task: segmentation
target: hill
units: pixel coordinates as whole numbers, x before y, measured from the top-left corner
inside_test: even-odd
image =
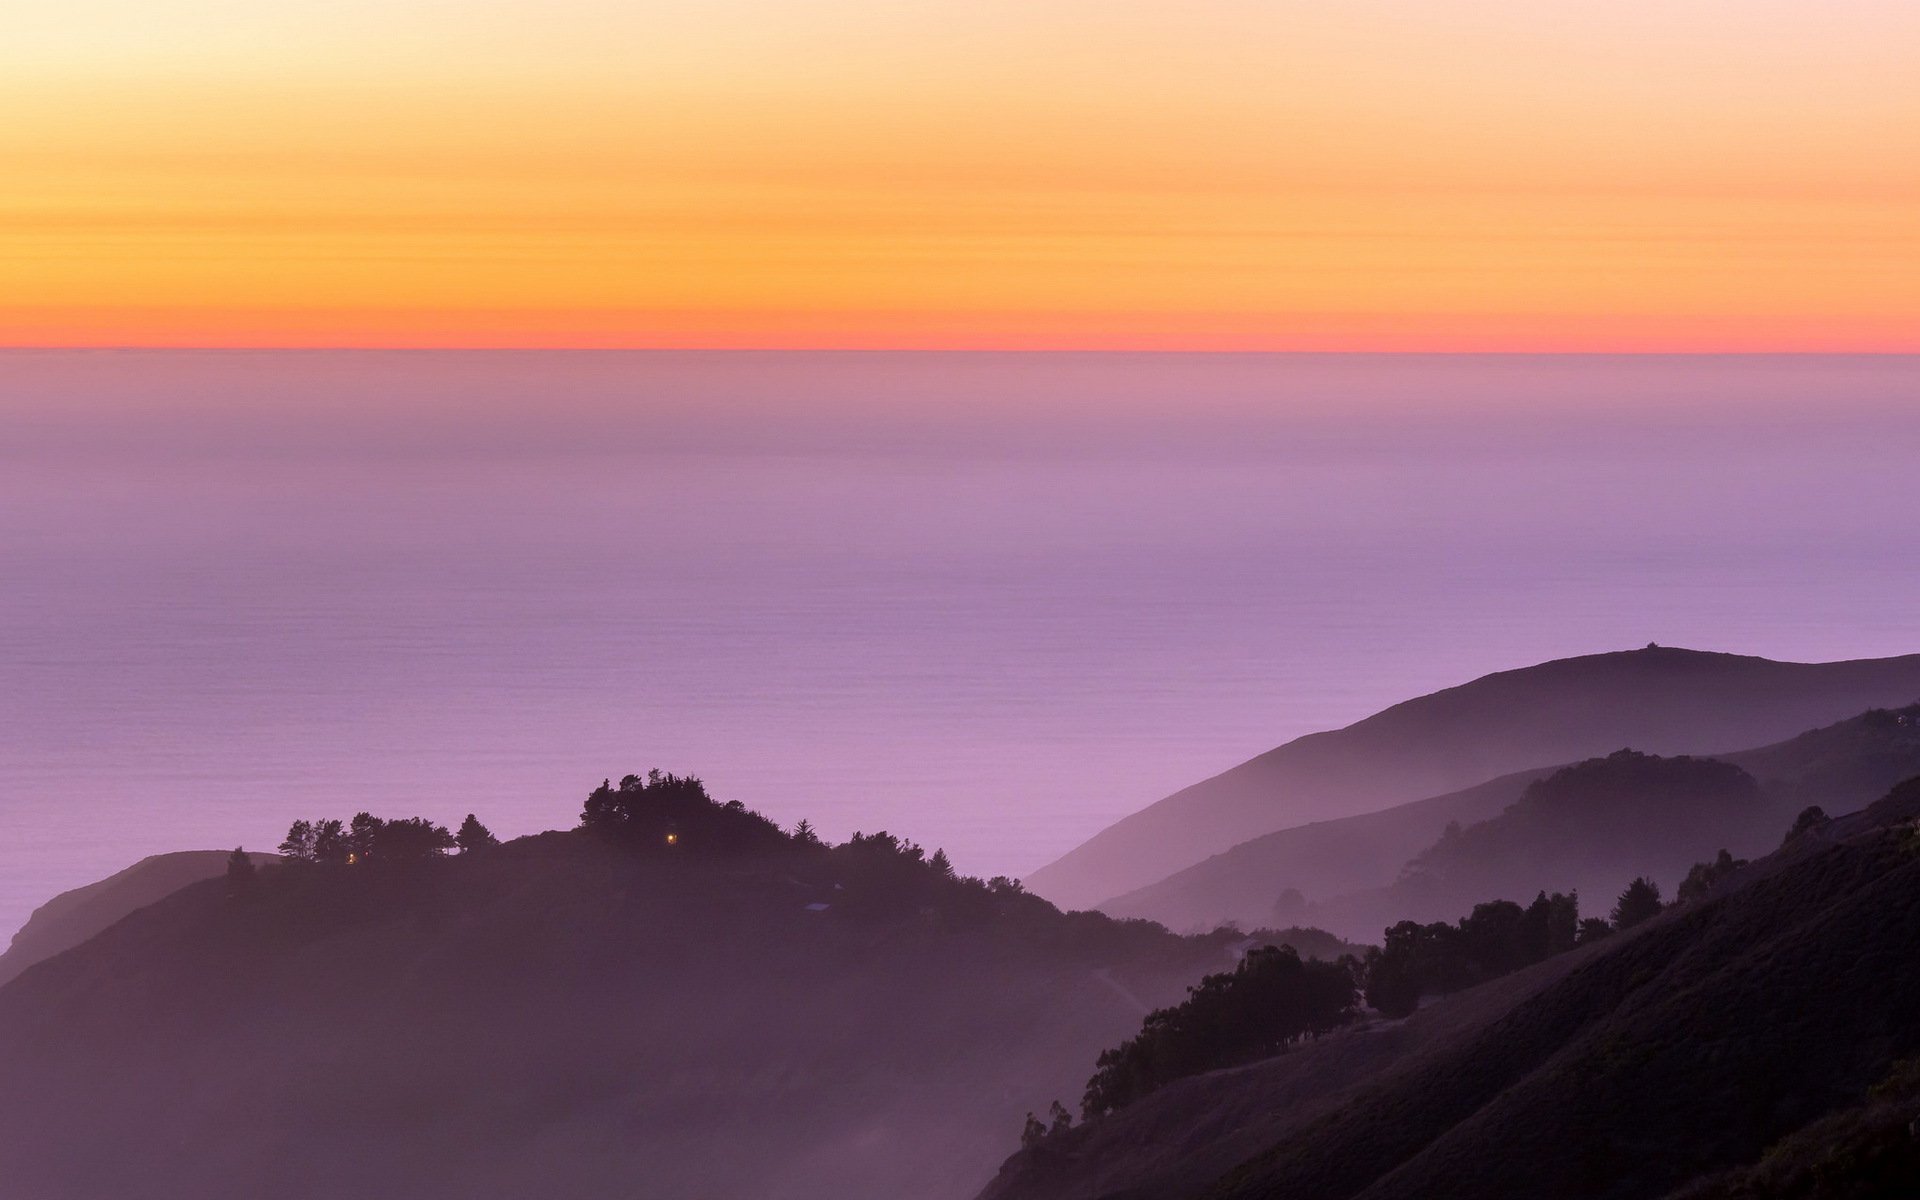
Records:
[[[1292,827],[1244,842],[1148,886],[1101,903],[1098,909],[1115,917],[1150,919],[1181,930],[1205,930],[1230,922],[1246,925],[1305,918],[1313,902],[1378,887],[1395,878],[1408,861],[1440,839],[1449,824],[1471,824],[1495,816],[1517,799],[1528,784],[1550,772],[1550,768],[1518,772],[1448,794],[1356,816]]]
[[[84,942],[131,913],[190,884],[224,874],[229,851],[183,851],[148,857],[106,879],[60,894],[39,907],[12,940],[9,950],[0,956],[0,985],[8,981],[33,964]],[[251,856],[256,865],[265,866],[278,861],[277,855],[257,854]]]
[[[1920,656],[1817,664],[1789,663],[1736,655],[1653,647],[1560,660],[1496,674],[1395,706],[1343,729],[1300,738],[1136,812],[1027,878],[1028,886],[1065,907],[1082,907],[1131,892],[1253,837],[1301,824],[1372,811],[1465,788],[1501,775],[1601,755],[1625,746],[1660,754],[1704,754],[1769,743],[1870,708],[1910,704],[1920,697]]]
[[[1342,926],[1372,929],[1400,920],[1429,922],[1463,910],[1486,896],[1530,897],[1542,890],[1576,891],[1591,911],[1602,912],[1630,881],[1642,875],[1664,883],[1668,896],[1693,863],[1712,858],[1721,847],[1745,858],[1775,847],[1794,814],[1766,795],[1750,774],[1730,762],[1684,756],[1665,758],[1624,750],[1562,769],[1529,784],[1519,800],[1492,819],[1450,831],[1406,865],[1403,875],[1389,887],[1333,899],[1311,911]]]
[[[391,822],[389,841],[320,822],[301,862],[182,889],[0,986],[0,1173],[9,1195],[45,1200],[86,1197],[524,1197],[529,1195],[671,1197],[951,1197],[974,1192],[1027,1112],[1076,1094],[1092,1056],[1225,957],[1232,934],[1192,939],[1090,913],[1064,914],[1009,882],[955,878],[943,859],[882,833],[829,847],[707,798],[695,780],[627,781],[590,799],[584,828],[441,858],[431,823]]]
[[[1285,1196],[1321,1200],[1470,1196],[1492,1199],[1656,1197],[1694,1186],[1701,1196],[1870,1195],[1869,1177],[1915,1160],[1914,1146],[1893,1141],[1920,1113],[1913,1092],[1883,1088],[1920,1050],[1920,1015],[1911,1003],[1920,968],[1911,948],[1920,929],[1920,780],[1855,816],[1802,836],[1723,883],[1714,895],[1535,967],[1432,1003],[1408,1019],[1352,1029],[1262,1063],[1183,1080],[1125,1109],[1013,1156],[984,1195],[992,1200],[1171,1200]],[[1788,1191],[1788,1167],[1824,1162],[1826,1191]]]
[[[1466,790],[1370,814],[1286,830],[1253,839],[1149,886],[1099,906],[1110,915],[1154,919],[1175,928],[1210,927],[1227,920],[1261,924],[1274,920],[1274,900],[1289,887],[1302,894],[1284,917],[1319,924],[1358,940],[1374,940],[1384,924],[1401,919],[1436,920],[1479,898],[1576,887],[1600,910],[1633,876],[1650,873],[1671,891],[1688,865],[1727,847],[1743,857],[1770,850],[1790,814],[1817,801],[1844,810],[1862,805],[1920,771],[1920,705],[1897,710],[1875,709],[1768,746],[1717,756],[1757,778],[1767,801],[1761,810],[1735,810],[1692,830],[1677,828],[1657,810],[1626,820],[1639,804],[1628,777],[1617,778],[1612,799],[1597,793],[1563,810],[1570,821],[1535,821],[1528,836],[1502,815],[1556,768],[1539,768],[1502,777]],[[1618,809],[1611,860],[1603,865],[1566,839],[1591,837],[1576,824],[1595,805]],[[1496,835],[1516,841],[1504,860],[1522,869],[1501,873],[1491,860],[1480,861],[1478,875],[1470,850]],[[1449,850],[1439,845],[1450,822],[1475,836]],[[1473,830],[1482,821],[1499,821],[1493,832]]]

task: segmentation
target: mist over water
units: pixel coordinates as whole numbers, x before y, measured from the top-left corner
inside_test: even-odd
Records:
[[[1916,652],[1920,639],[1920,358],[1816,358],[12,351],[0,366],[0,938],[48,896],[167,849],[274,845],[295,816],[477,812],[502,836],[571,824],[600,777],[662,765],[788,824],[807,816],[831,838],[882,827],[946,849],[968,874],[1025,873],[1125,813],[1286,739],[1494,669],[1655,641],[1807,660]]]

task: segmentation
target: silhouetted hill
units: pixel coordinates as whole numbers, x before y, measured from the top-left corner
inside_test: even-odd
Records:
[[[1125,894],[1256,836],[1304,823],[1373,811],[1471,786],[1503,774],[1605,754],[1624,746],[1661,754],[1706,754],[1765,744],[1870,708],[1910,704],[1920,697],[1920,656],[1819,664],[1782,663],[1755,657],[1653,647],[1561,660],[1494,675],[1395,706],[1344,729],[1303,737],[1174,794],[1121,821],[1027,878],[1028,886],[1067,907],[1080,907]]]
[[[0,957],[0,984],[4,984],[29,966],[83,942],[139,908],[155,902],[192,883],[218,876],[226,871],[230,851],[185,851],[151,856],[103,880],[63,893],[40,906],[13,938],[9,950]],[[275,854],[253,854],[255,865],[265,866],[278,860]]]
[[[1485,896],[1530,897],[1542,890],[1577,891],[1589,912],[1602,914],[1629,881],[1644,875],[1664,884],[1669,897],[1690,866],[1724,847],[1745,858],[1775,848],[1793,813],[1764,794],[1751,775],[1730,762],[1681,756],[1666,758],[1624,750],[1562,769],[1529,784],[1518,801],[1492,819],[1450,831],[1408,864],[1401,878],[1388,888],[1334,900],[1314,910],[1318,915],[1337,914],[1340,923],[1371,929],[1400,920],[1433,921],[1464,910]]]
[[[1764,747],[1716,756],[1756,777],[1767,799],[1763,808],[1749,812],[1733,809],[1696,827],[1679,828],[1656,812],[1630,817],[1637,804],[1630,779],[1617,779],[1614,800],[1595,793],[1568,816],[1618,809],[1613,850],[1603,857],[1582,853],[1591,835],[1575,822],[1535,821],[1526,836],[1510,821],[1496,826],[1518,842],[1502,861],[1523,867],[1502,873],[1491,858],[1476,862],[1462,853],[1490,834],[1478,834],[1449,854],[1437,846],[1449,821],[1469,832],[1480,821],[1494,820],[1555,767],[1521,772],[1461,791],[1366,815],[1285,830],[1246,842],[1153,885],[1101,905],[1110,915],[1149,918],[1177,928],[1211,927],[1224,921],[1271,922],[1275,899],[1289,887],[1303,894],[1285,917],[1325,926],[1355,940],[1374,940],[1384,925],[1402,919],[1438,920],[1487,895],[1521,896],[1578,886],[1589,910],[1603,912],[1625,882],[1639,874],[1652,874],[1671,892],[1688,866],[1725,847],[1744,857],[1773,848],[1788,816],[1809,803],[1822,802],[1844,811],[1865,804],[1901,780],[1920,773],[1920,705],[1897,710],[1875,709]],[[1405,869],[1425,877],[1397,882]],[[1414,861],[1427,852],[1436,856],[1425,865]]]
[[[21,1198],[434,1197],[947,1197],[975,1191],[1026,1112],[1077,1094],[1092,1056],[1225,957],[1232,934],[1196,940],[1094,914],[1065,914],[1008,883],[958,879],[914,848],[882,835],[831,848],[790,838],[741,809],[674,795],[633,815],[607,807],[604,832],[550,833],[459,858],[279,866],[243,882],[205,881],[136,912],[85,944],[30,967],[0,992],[0,1190]]]
[[[1010,1159],[985,1195],[993,1200],[1180,1200],[1187,1197],[1399,1200],[1443,1196],[1512,1200],[1654,1197],[1717,1179],[1702,1196],[1872,1195],[1861,1189],[1793,1190],[1781,1179],[1794,1165],[1821,1159],[1863,1181],[1882,1165],[1913,1161],[1912,1147],[1891,1146],[1896,1120],[1920,1118],[1920,1106],[1873,1089],[1920,1051],[1920,957],[1911,952],[1920,932],[1920,784],[1911,782],[1858,817],[1831,822],[1731,878],[1710,899],[1669,910],[1645,925],[1429,1005],[1409,1019],[1353,1029],[1263,1063],[1186,1080]]]
[[[1519,772],[1455,792],[1371,813],[1293,827],[1244,842],[1151,885],[1100,904],[1099,909],[1115,917],[1151,919],[1178,930],[1210,929],[1229,921],[1248,924],[1305,918],[1313,901],[1379,886],[1395,878],[1409,860],[1439,839],[1449,823],[1471,824],[1496,815],[1521,795],[1527,784],[1551,771],[1551,767]],[[1290,889],[1299,894],[1299,901],[1283,905],[1281,897]]]

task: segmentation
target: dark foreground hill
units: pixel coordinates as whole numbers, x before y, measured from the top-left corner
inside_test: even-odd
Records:
[[[1920,782],[1905,785],[1861,815],[1820,826],[1720,884],[1714,893],[1632,930],[1431,1004],[1406,1020],[1352,1029],[1262,1063],[1185,1080],[1012,1158],[985,1194],[993,1200],[1180,1200],[1185,1197],[1396,1200],[1452,1196],[1491,1200],[1657,1198],[1691,1187],[1696,1198],[1908,1196],[1920,1172],[1920,1092],[1910,1081],[1920,1049],[1920,834]]]
[[[105,879],[61,894],[39,907],[12,940],[9,950],[0,956],[0,985],[5,983],[33,964],[84,942],[132,912],[157,901],[187,885],[225,873],[230,851],[184,851],[152,856]],[[277,861],[277,855],[257,854],[251,856],[256,865],[265,866]]]
[[[1819,664],[1782,663],[1754,657],[1650,647],[1644,650],[1579,657],[1497,674],[1400,704],[1341,730],[1305,736],[1158,802],[1108,828],[1072,852],[1028,877],[1028,886],[1066,907],[1087,907],[1140,888],[1253,837],[1314,821],[1370,812],[1468,787],[1501,775],[1601,755],[1626,746],[1657,754],[1710,754],[1769,743],[1865,710],[1909,704],[1920,698],[1920,656]]]
[[[1061,912],[1009,883],[955,879],[940,860],[884,836],[830,848],[783,834],[736,807],[708,806],[719,826],[688,809],[632,834],[554,833],[459,857],[296,864],[190,886],[0,987],[0,1191],[11,1200],[405,1196],[413,1200],[531,1197],[733,1198],[950,1197],[976,1191],[1027,1112],[1078,1094],[1090,1059],[1203,972],[1223,965],[1228,937],[1182,939],[1149,925]]]
[[[1176,929],[1211,928],[1230,919],[1254,926],[1279,919],[1317,924],[1358,940],[1376,940],[1383,925],[1402,919],[1440,920],[1483,898],[1578,888],[1589,909],[1601,910],[1632,877],[1651,874],[1671,893],[1688,866],[1726,848],[1745,858],[1772,849],[1791,814],[1815,802],[1843,811],[1864,805],[1904,779],[1920,774],[1920,707],[1870,711],[1765,747],[1716,756],[1756,780],[1764,798],[1757,804],[1693,805],[1685,779],[1639,780],[1630,769],[1601,770],[1596,778],[1563,778],[1553,785],[1550,807],[1524,805],[1524,797],[1560,768],[1528,770],[1449,794],[1370,814],[1283,830],[1257,838],[1099,907],[1113,916],[1151,918]],[[1291,888],[1299,896],[1276,910],[1276,900]],[[1451,823],[1465,836],[1456,842],[1443,836]]]

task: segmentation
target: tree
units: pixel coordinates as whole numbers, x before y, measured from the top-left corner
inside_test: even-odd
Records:
[[[415,862],[440,856],[457,845],[455,837],[443,826],[435,824],[425,818],[415,817],[374,822],[365,855],[378,863]]]
[[[1575,941],[1576,946],[1584,946],[1609,936],[1613,931],[1612,925],[1605,919],[1597,917],[1590,917],[1580,920]]]
[[[1831,821],[1820,806],[1814,805],[1804,809],[1798,814],[1785,839],[1789,841],[1804,834],[1820,830]]]
[[[1019,1143],[1023,1149],[1031,1149],[1039,1145],[1045,1139],[1047,1132],[1046,1128],[1030,1110],[1026,1115],[1024,1126]]]
[[[1660,890],[1655,882],[1645,877],[1639,877],[1629,884],[1619,898],[1611,914],[1612,924],[1616,930],[1625,930],[1636,926],[1657,915],[1663,908]]]
[[[1337,963],[1302,960],[1292,948],[1268,946],[1250,951],[1235,970],[1204,977],[1181,1004],[1149,1013],[1136,1036],[1100,1054],[1081,1105],[1088,1118],[1119,1109],[1175,1079],[1276,1054],[1309,1037],[1316,1037],[1352,1020],[1356,1011],[1355,965],[1350,958]]]
[[[616,789],[605,781],[588,796],[581,814],[581,830],[639,851],[668,851],[681,854],[736,853],[757,850],[774,851],[790,845],[793,839],[771,821],[737,802],[720,803],[711,797],[699,777],[679,776],[653,769],[645,777],[626,775]]]
[[[1723,847],[1714,861],[1695,863],[1676,892],[1676,902],[1682,904],[1694,903],[1705,898],[1718,883],[1748,865],[1747,860],[1733,858],[1729,851]]]
[[[954,870],[943,848],[937,848],[929,862],[932,869],[941,877],[950,878],[954,876]]]
[[[350,853],[349,841],[342,822],[338,819],[325,819],[313,825],[313,861],[323,864],[342,864],[346,862]]]
[[[315,845],[315,831],[313,825],[305,820],[296,820],[292,825],[287,836],[279,846],[279,852],[289,860],[309,862],[316,860]]]
[[[365,862],[372,858],[378,832],[383,822],[364,811],[352,817],[345,842],[349,861]]]
[[[1057,1099],[1052,1102],[1050,1109],[1050,1124],[1048,1130],[1049,1136],[1056,1136],[1066,1133],[1071,1127],[1073,1123],[1073,1117],[1069,1110]]]
[[[500,842],[473,814],[469,812],[453,839],[461,854],[465,855],[499,846]]]
[[[228,858],[225,877],[227,889],[231,893],[241,891],[254,882],[256,875],[256,868],[250,856],[240,847],[236,847]]]
[[[793,840],[802,845],[819,845],[821,841],[817,833],[809,820],[803,818],[796,824],[793,834]]]

